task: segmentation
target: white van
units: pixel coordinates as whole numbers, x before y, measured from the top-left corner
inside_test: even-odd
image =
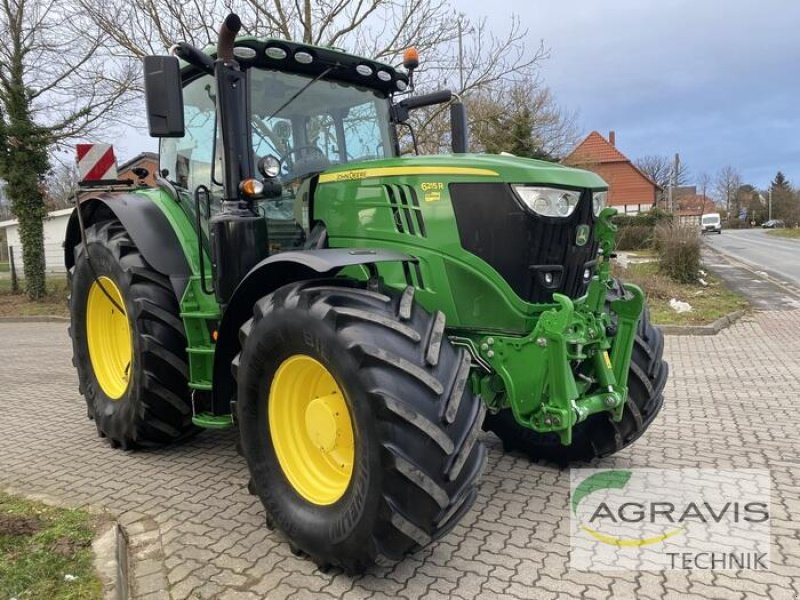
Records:
[[[703,214],[701,218],[701,233],[706,233],[715,232],[721,235],[721,219],[719,213],[709,213],[707,214]]]

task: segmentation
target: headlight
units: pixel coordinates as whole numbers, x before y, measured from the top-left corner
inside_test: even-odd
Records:
[[[551,217],[569,217],[574,211],[580,198],[580,193],[575,191],[565,190],[550,188],[526,186],[514,186],[514,189],[520,198],[528,207],[539,215]]]
[[[593,192],[593,212],[596,218],[600,213],[607,205],[607,191],[603,191],[599,192],[595,191],[597,192]]]
[[[281,163],[274,155],[268,155],[259,159],[257,166],[260,173],[266,178],[273,178],[278,176],[280,172]]]

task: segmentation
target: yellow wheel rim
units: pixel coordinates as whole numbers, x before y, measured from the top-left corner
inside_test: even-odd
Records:
[[[273,445],[280,465],[286,477],[296,492],[309,502],[319,505],[331,505],[343,496],[351,480],[354,460],[354,434],[349,410],[344,395],[332,375],[320,362],[306,355],[294,355],[284,361],[276,372],[269,391],[268,412],[268,425]]]
[[[95,376],[103,392],[110,398],[114,400],[120,399],[127,389],[131,375],[133,352],[130,326],[122,295],[118,287],[110,278],[103,276],[92,284],[88,294],[86,315],[87,342],[90,359]],[[123,309],[121,313],[108,296],[112,298]]]

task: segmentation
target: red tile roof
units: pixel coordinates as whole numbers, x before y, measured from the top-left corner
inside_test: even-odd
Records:
[[[634,205],[655,205],[657,192],[660,188],[611,143],[596,131],[593,131],[568,155],[562,160],[564,164],[593,171],[602,177],[609,185],[608,203],[613,206]]]
[[[600,134],[596,131],[593,131],[562,161],[571,165],[591,164],[611,162],[629,162],[629,159],[618,150]]]

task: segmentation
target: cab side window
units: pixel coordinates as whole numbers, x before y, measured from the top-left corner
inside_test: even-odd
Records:
[[[216,111],[215,101],[216,97],[215,82],[211,76],[201,76],[184,87],[184,109],[185,135],[181,138],[170,138],[162,140],[161,153],[161,169],[167,171],[166,178],[191,195],[200,184],[208,187],[214,197],[221,197],[222,189],[212,178],[212,170],[216,180],[220,182],[222,175],[221,149],[217,147],[217,157],[213,156],[215,146],[214,142]]]

